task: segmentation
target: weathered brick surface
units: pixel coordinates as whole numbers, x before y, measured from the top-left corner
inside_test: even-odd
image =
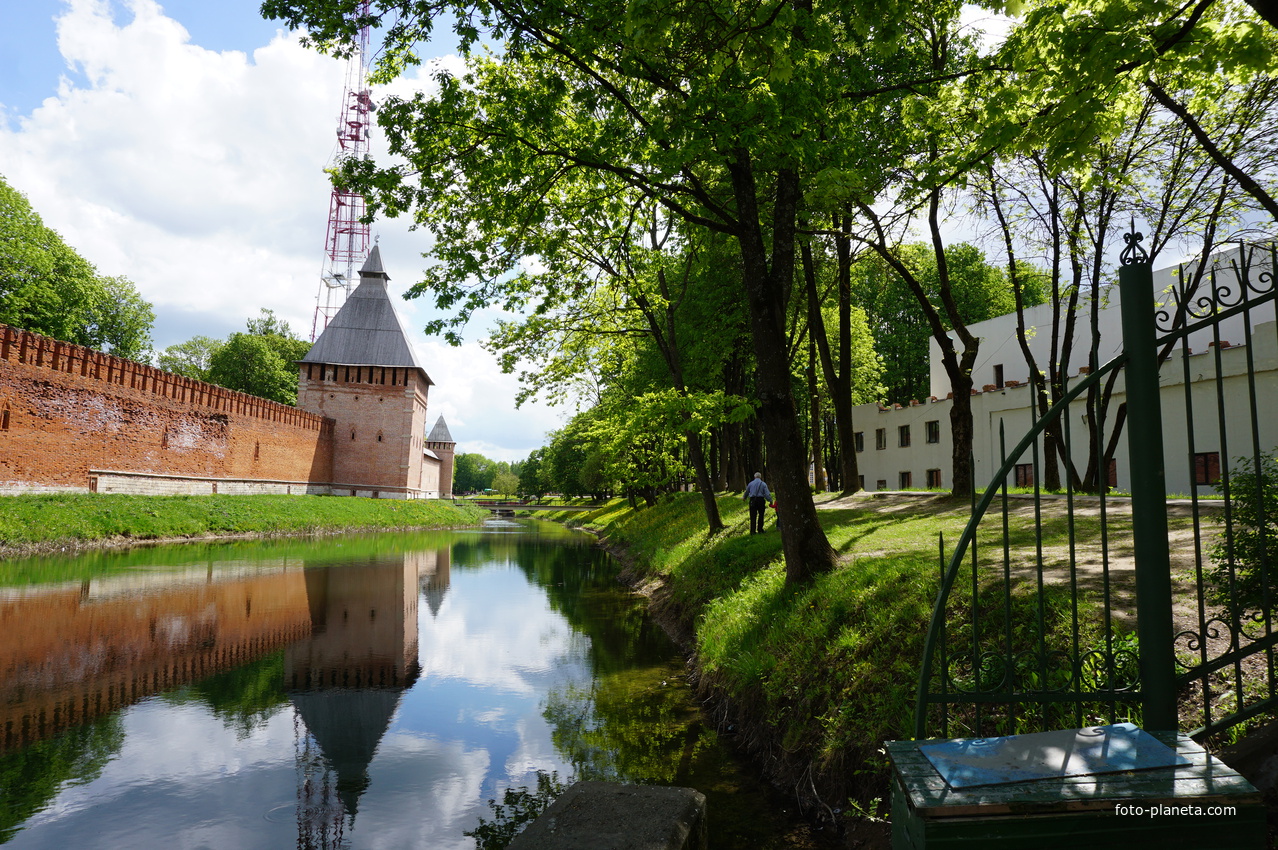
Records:
[[[35,489],[90,489],[92,478],[103,484],[102,472],[148,473],[171,478],[236,479],[235,487],[280,493],[307,484],[325,484],[333,479],[333,423],[321,416],[164,372],[158,369],[0,324],[0,493]],[[183,492],[170,481],[134,477],[140,492]],[[195,482],[189,492],[211,492]]]

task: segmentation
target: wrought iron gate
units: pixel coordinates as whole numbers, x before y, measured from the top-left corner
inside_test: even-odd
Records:
[[[1198,739],[1227,729],[1278,706],[1278,464],[1278,330],[1274,310],[1278,246],[1240,244],[1208,267],[1185,267],[1168,291],[1154,292],[1152,272],[1138,233],[1128,234],[1119,283],[1123,321],[1123,353],[1101,366],[1096,359],[1098,335],[1093,335],[1091,368],[1074,380],[1060,383],[1060,397],[1010,450],[1000,429],[1000,465],[951,553],[940,541],[941,582],[927,634],[916,704],[916,736],[989,736],[1133,720],[1150,729],[1186,728]],[[1103,475],[1117,445],[1105,437],[1126,430],[1130,498],[1107,493]],[[1062,492],[1048,497],[1040,488],[1048,451],[1066,466]],[[1097,493],[1083,494],[1067,463],[1081,460],[1096,470]],[[1016,498],[1009,493],[1016,472],[1033,481],[1032,494]],[[1168,501],[1168,475],[1189,483],[1184,497]],[[1107,392],[1124,399],[1111,416],[1100,401]],[[1031,397],[1038,398],[1040,377],[1031,376]]]

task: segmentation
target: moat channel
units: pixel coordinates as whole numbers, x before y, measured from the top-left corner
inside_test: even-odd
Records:
[[[523,801],[557,780],[606,779],[693,786],[708,796],[712,846],[721,850],[816,847],[821,837],[795,817],[792,800],[774,794],[703,720],[687,684],[683,656],[647,615],[642,601],[617,581],[618,565],[587,536],[550,523],[493,521],[471,530],[149,547],[64,558],[34,558],[0,564],[0,842],[7,848],[418,848],[472,850],[476,834],[499,834]],[[528,789],[499,808],[508,789]]]

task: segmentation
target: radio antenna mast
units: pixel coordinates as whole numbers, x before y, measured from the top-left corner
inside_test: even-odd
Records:
[[[325,243],[325,258],[317,297],[311,337],[313,343],[344,303],[354,284],[355,270],[368,253],[370,227],[361,221],[366,211],[365,199],[359,193],[340,189],[332,188]],[[363,158],[367,153],[374,106],[366,82],[368,63],[369,28],[366,24],[360,30],[347,61],[345,86],[336,130],[338,145],[329,163],[329,169],[338,169],[345,160]],[[361,0],[356,14],[365,15],[369,9],[369,0]]]

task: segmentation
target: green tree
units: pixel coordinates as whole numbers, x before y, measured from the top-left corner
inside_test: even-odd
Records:
[[[503,470],[498,472],[494,477],[492,487],[496,492],[506,496],[516,494],[519,490],[520,478],[510,471]]]
[[[210,368],[212,356],[223,346],[224,342],[204,336],[196,336],[185,342],[170,346],[157,355],[157,364],[161,369],[196,380],[210,381]]]
[[[248,333],[234,333],[209,357],[208,380],[223,387],[290,405],[297,401],[297,362],[310,350],[310,344],[293,334],[287,323],[276,318],[272,311],[263,309],[259,318],[247,320]]]
[[[917,298],[897,271],[876,258],[865,258],[854,265],[854,288],[858,301],[866,308],[876,349],[883,359],[885,402],[904,404],[929,397],[929,342],[932,338],[931,328]],[[1004,273],[986,262],[983,252],[968,243],[958,243],[945,249],[954,301],[963,324],[970,324],[1014,312],[1016,308],[1014,293]],[[912,269],[930,299],[938,299],[939,285],[935,256],[930,246],[914,243],[897,250],[900,261]],[[1040,278],[1030,278],[1023,282],[1023,302],[1029,306],[1044,301]]]
[[[152,305],[141,297],[132,282],[125,277],[98,277],[85,312],[78,342],[90,347],[108,350],[116,356],[142,361],[148,360],[151,350],[151,331],[155,318]]]
[[[349,162],[339,180],[368,192],[375,210],[409,212],[437,236],[426,283],[414,292],[434,291],[438,305],[456,310],[460,319],[491,302],[519,309],[526,296],[509,274],[529,256],[521,239],[531,225],[589,217],[625,217],[608,185],[615,180],[657,201],[672,215],[731,237],[739,253],[758,404],[772,482],[780,497],[782,539],[788,579],[794,583],[831,568],[837,559],[817,519],[807,482],[807,462],[792,389],[785,320],[793,282],[799,216],[806,180],[834,162],[876,174],[886,162],[867,153],[869,127],[880,137],[884,113],[871,94],[930,54],[912,28],[957,22],[957,4],[939,4],[921,17],[905,4],[863,15],[850,4],[816,7],[804,2],[725,8],[710,0],[645,3],[602,2],[566,7],[553,1],[516,7],[408,0],[378,4],[369,16],[348,16],[349,5],[321,0],[266,0],[263,12],[309,28],[314,44],[341,51],[361,25],[391,18],[377,75],[384,82],[414,61],[417,42],[428,37],[435,18],[449,10],[456,16],[468,73],[461,79],[438,73],[436,95],[384,102],[378,116],[392,149],[407,165],[380,169],[369,161]],[[480,44],[503,44],[500,58],[484,59]],[[593,184],[601,190],[560,192]]]
[[[480,454],[474,453],[459,453],[454,457],[454,490],[460,492],[482,492],[488,489],[493,489],[495,477],[502,469],[501,465]]]
[[[703,441],[710,428],[722,424],[697,413],[698,399],[719,399],[700,390],[716,386],[728,348],[744,343],[738,320],[741,302],[738,286],[729,293],[722,274],[724,249],[694,229],[691,236],[681,235],[653,203],[638,195],[631,207],[631,216],[614,225],[573,223],[570,254],[554,264],[554,286],[562,286],[571,276],[577,297],[566,305],[550,294],[533,314],[518,322],[502,322],[485,346],[499,353],[504,370],[512,371],[517,362],[531,365],[521,373],[521,400],[539,392],[558,399],[587,384],[596,403],[626,380],[636,394],[671,389],[685,401],[677,408],[677,421],[661,423],[684,439],[711,533],[722,529]],[[525,274],[528,290],[546,292],[549,286]],[[640,387],[634,386],[636,368],[643,371]],[[589,486],[593,493],[609,487]]]
[[[1232,0],[1198,0],[1186,3],[1159,0],[1137,3],[1115,0],[1042,0],[1023,4],[1024,14],[982,72],[949,85],[931,118],[935,126],[960,121],[973,130],[966,144],[951,149],[938,162],[939,169],[961,172],[994,152],[1041,153],[1053,169],[1072,168],[1087,172],[1095,140],[1110,142],[1118,138],[1153,100],[1188,131],[1202,150],[1272,218],[1278,219],[1272,172],[1255,159],[1272,149],[1272,140],[1231,151],[1211,126],[1228,88],[1259,79],[1273,78],[1278,69],[1278,27],[1257,17],[1257,7]]]
[[[544,480],[549,490],[558,492],[567,497],[575,497],[589,494],[589,488],[584,484],[582,475],[590,448],[587,430],[590,424],[586,415],[577,415],[564,428],[549,434],[550,441],[544,450]]]
[[[124,277],[103,277],[54,231],[46,226],[24,196],[0,177],[0,322],[65,341],[102,350],[131,359],[146,359],[150,349],[150,332],[154,319],[153,307],[138,294],[134,285]]]
[[[548,488],[544,480],[543,464],[544,448],[539,448],[532,451],[524,462],[520,465],[518,489],[517,491],[520,496],[535,498],[540,498],[547,492]]]

